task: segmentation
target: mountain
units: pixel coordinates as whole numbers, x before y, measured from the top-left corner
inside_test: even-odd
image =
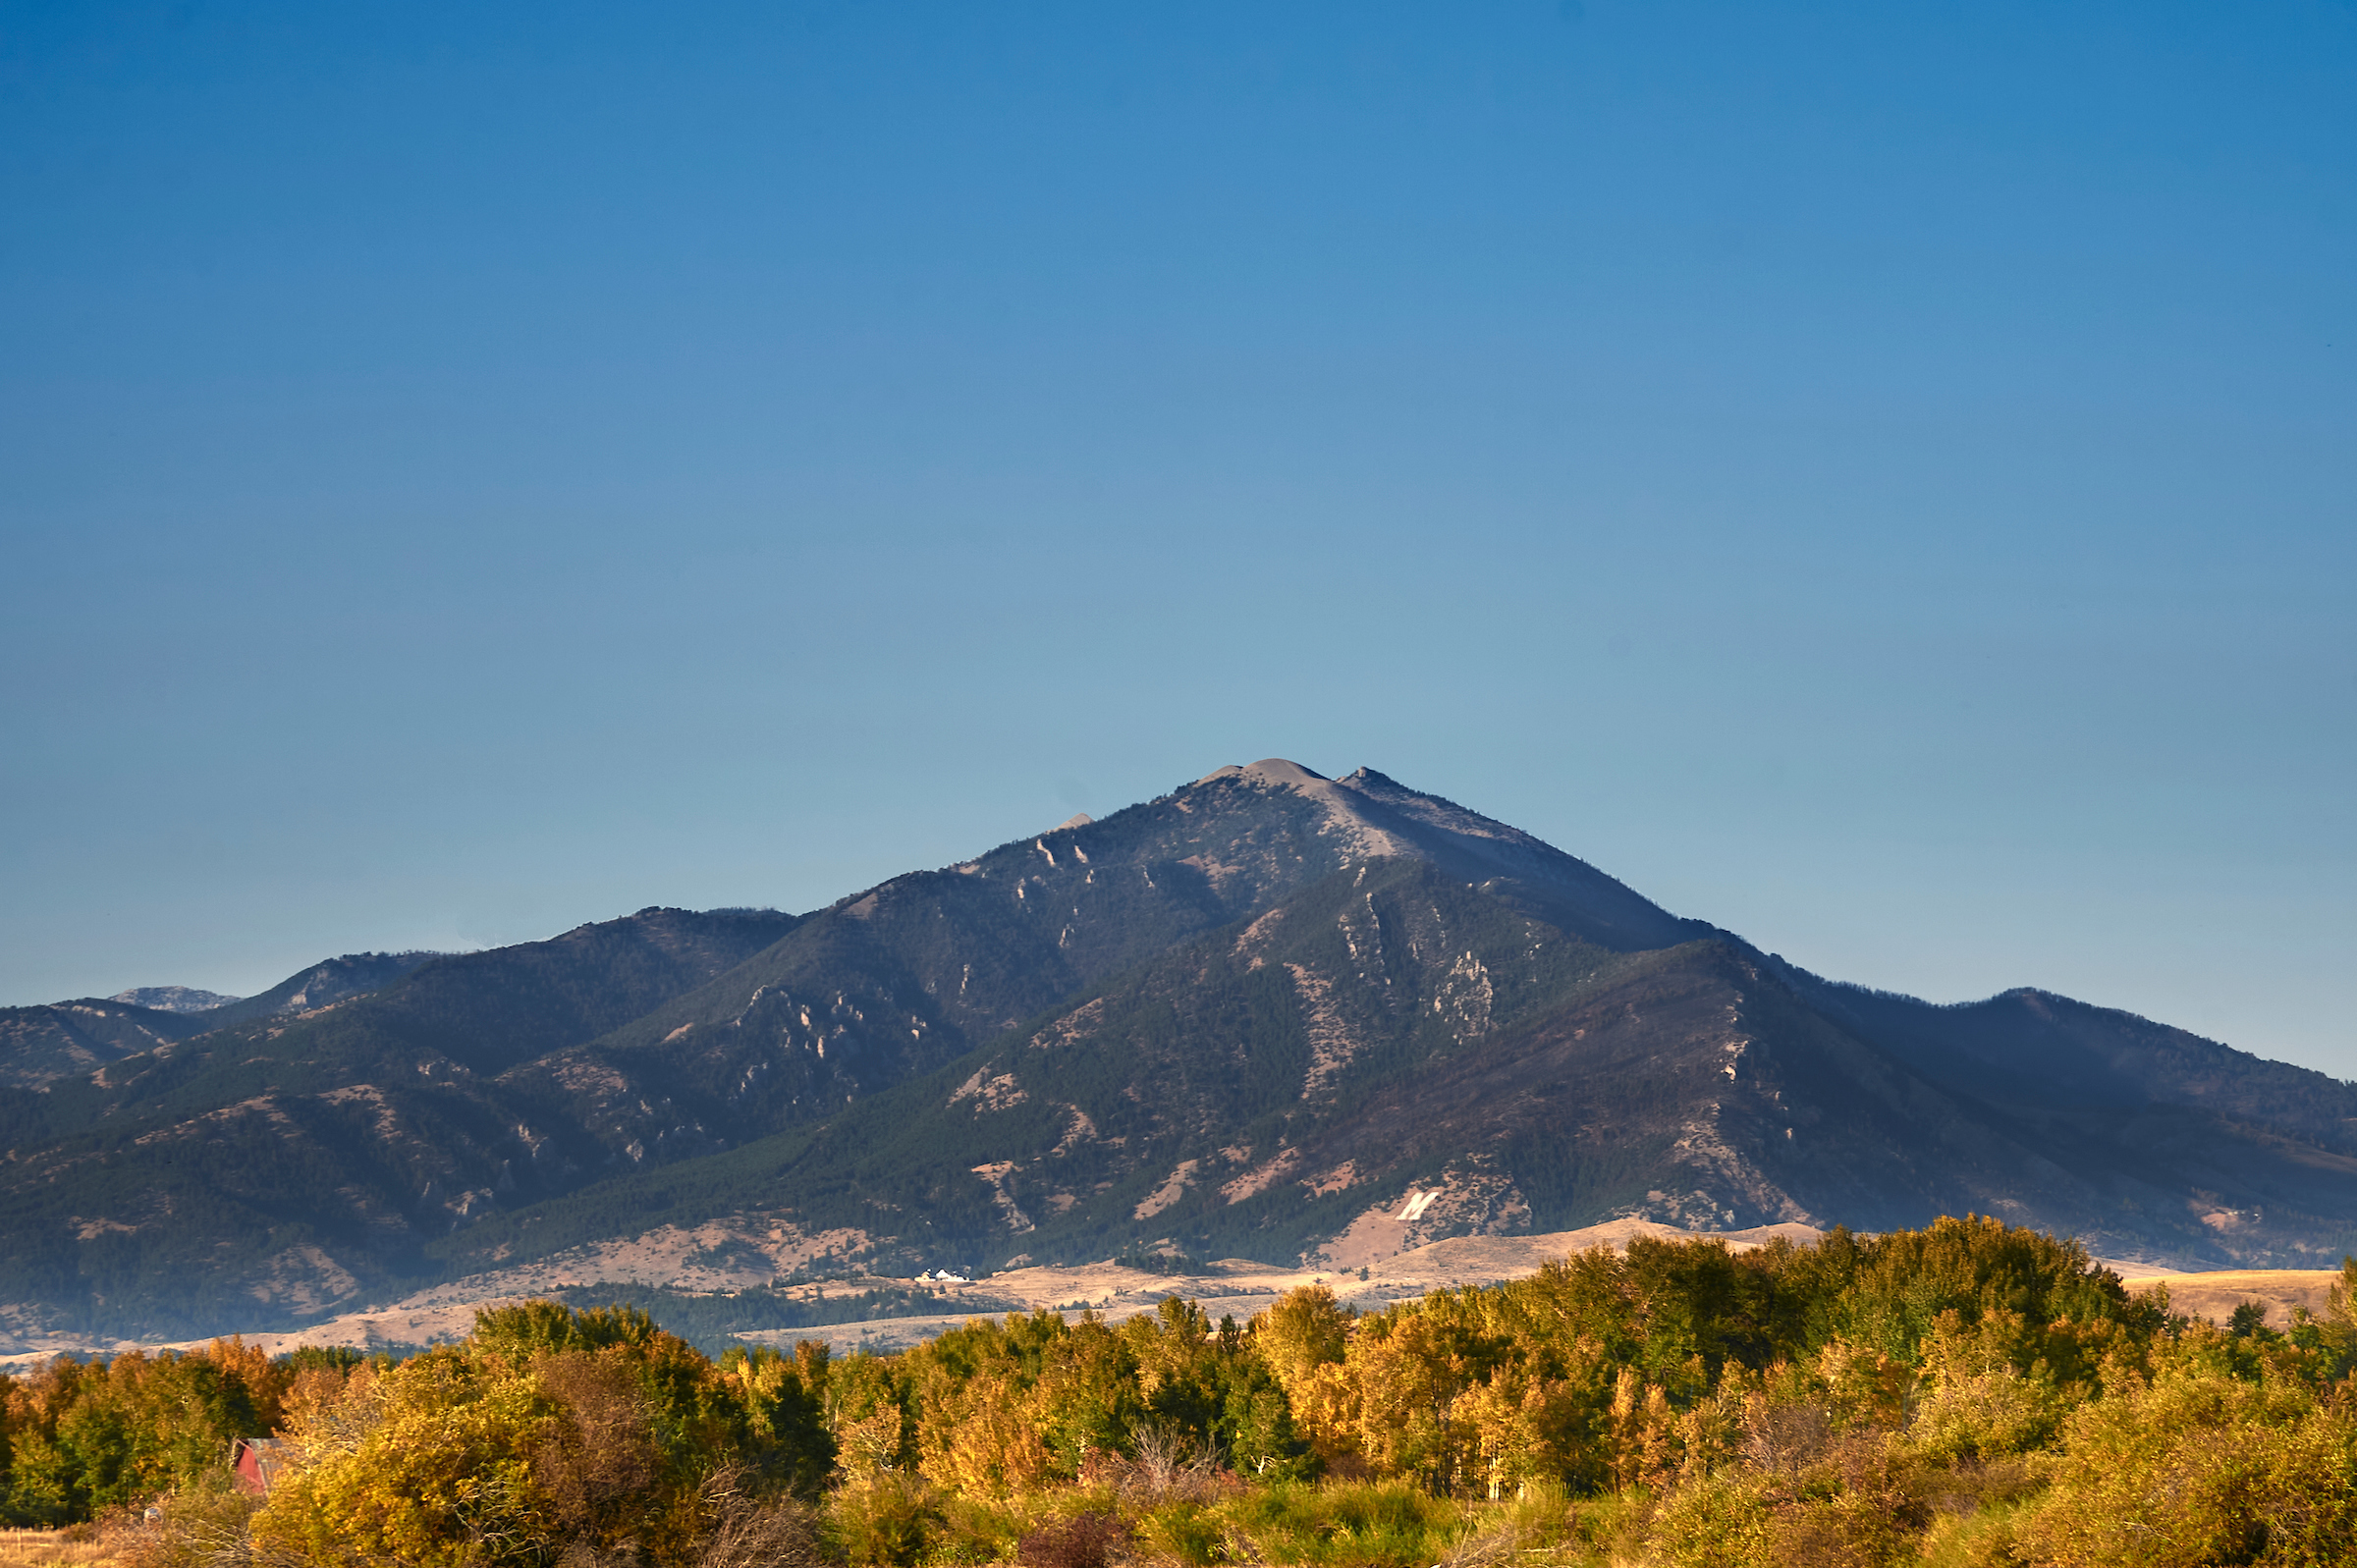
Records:
[[[384,989],[427,962],[444,955],[429,951],[412,950],[395,953],[373,952],[341,955],[309,967],[251,998],[228,1000],[195,1015],[209,1028],[270,1015],[299,1014]]]
[[[205,1027],[192,1015],[106,999],[92,998],[20,1007],[0,1008],[0,1084],[31,1089],[62,1077],[89,1073],[106,1063],[166,1047]]]
[[[1074,820],[950,867],[899,877],[809,914],[650,909],[532,945],[417,961],[321,1003],[310,983],[203,1014],[126,1013],[109,1050],[35,1087],[0,1088],[0,1300],[50,1325],[189,1333],[298,1321],[364,1299],[555,1259],[588,1278],[633,1237],[681,1237],[749,1279],[827,1252],[900,1269],[1098,1259],[1137,1246],[1354,1267],[1451,1235],[1562,1230],[1625,1217],[1716,1229],[1789,1221],[1884,1228],[1973,1210],[2090,1238],[2100,1251],[2187,1263],[2314,1263],[2357,1242],[2357,1088],[2133,1017],[2031,992],[1950,1008],[1822,980],[1705,923],[1675,917],[1595,868],[1515,830],[1365,769],[1338,780],[1276,759],[1218,772],[1100,821]]]
[[[179,1041],[250,1018],[301,1013],[384,988],[438,954],[408,952],[349,954],[313,965],[254,998],[240,999],[184,987],[137,988],[107,999],[84,999],[24,1007],[0,1008],[0,1085],[35,1090],[57,1079],[84,1075],[129,1056],[166,1050]]]
[[[108,1000],[160,1011],[182,1013],[201,1013],[238,1001],[238,997],[186,986],[137,987],[115,995]]]

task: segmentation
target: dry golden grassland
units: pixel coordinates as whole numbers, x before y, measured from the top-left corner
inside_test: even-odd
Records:
[[[82,1525],[57,1530],[0,1529],[0,1568],[113,1568],[127,1560],[130,1540],[127,1532],[102,1530],[96,1526]]]
[[[2329,1290],[2340,1277],[2339,1270],[2233,1270],[2197,1272],[2130,1275],[2125,1282],[2132,1292],[2165,1283],[2172,1310],[2224,1325],[2236,1307],[2251,1300],[2267,1307],[2267,1325],[2279,1331],[2290,1327],[2295,1305],[2320,1316],[2325,1312]]]

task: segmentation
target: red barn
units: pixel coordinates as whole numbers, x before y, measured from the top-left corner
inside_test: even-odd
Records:
[[[265,1496],[284,1462],[284,1447],[282,1440],[274,1438],[249,1438],[233,1440],[231,1459],[235,1483],[241,1489],[253,1496]]]

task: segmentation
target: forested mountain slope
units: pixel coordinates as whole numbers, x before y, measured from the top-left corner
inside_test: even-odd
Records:
[[[500,1201],[565,1191],[607,1157],[598,1143],[497,1076],[507,1066],[597,1035],[732,966],[793,928],[794,918],[767,912],[702,914],[653,908],[537,944],[431,960],[385,988],[299,1013],[256,1017],[113,1062],[91,1075],[0,1095],[8,1152],[0,1167],[0,1226],[9,1298],[108,1323],[126,1312],[160,1322],[212,1323],[213,1315],[306,1311],[340,1302],[419,1269],[418,1245]]]
[[[533,945],[425,961],[361,994],[286,1013],[284,997],[227,1026],[159,1012],[154,1041],[33,1091],[0,1089],[0,1298],[55,1322],[197,1331],[298,1318],[436,1277],[493,1269],[667,1224],[730,1227],[756,1261],[822,1233],[903,1266],[1104,1257],[1130,1245],[1358,1264],[1451,1234],[1567,1228],[1626,1215],[1714,1228],[1794,1219],[1879,1229],[1973,1209],[2179,1262],[2336,1258],[2357,1213],[2357,1090],[2128,1016],[2026,992],[1950,1009],[1823,982],[1703,923],[1675,918],[1597,870],[1516,831],[1365,770],[1335,781],[1275,760],[1219,772],[1100,822],[1067,824],[948,868],[899,877],[807,916],[652,909]]]
[[[1930,1073],[1858,1021],[1811,1005],[1817,983],[1723,935],[1626,954],[1577,941],[1414,860],[1383,858],[1327,879],[1265,913],[1188,945],[907,1086],[847,1109],[820,1129],[757,1141],[694,1170],[629,1177],[456,1234],[435,1249],[461,1270],[576,1247],[604,1234],[748,1213],[812,1233],[851,1230],[894,1241],[904,1267],[1097,1257],[1157,1244],[1203,1256],[1311,1257],[1344,1269],[1453,1234],[1559,1229],[1628,1215],[1707,1229],[1794,1221],[1884,1229],[1941,1214],[1990,1213],[2131,1253],[2195,1260],[2336,1258],[2348,1243],[2357,1168],[2343,1156],[2262,1123],[2152,1100],[2094,1112],[1999,1103],[1976,1093],[1968,1061]],[[2093,1038],[2130,1058],[2148,1023],[2086,1008]],[[2241,1056],[2256,1079],[2294,1070]],[[1899,1018],[1949,1010],[1891,1001]],[[2327,1097],[2349,1091],[2310,1073]]]
[[[445,955],[430,951],[349,953],[308,967],[259,994],[192,1015],[206,1029],[257,1018],[307,1012],[388,988],[429,961]]]

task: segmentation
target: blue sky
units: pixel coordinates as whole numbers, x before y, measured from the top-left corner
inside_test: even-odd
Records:
[[[1822,972],[1947,1000],[2039,984],[2352,1077],[2357,874],[2357,8],[2346,4],[921,6],[67,6],[0,4],[0,1002],[178,983],[248,993],[329,952],[522,941],[652,903],[798,907],[1266,754],[1337,773],[1365,763],[1530,829],[1650,893]]]

